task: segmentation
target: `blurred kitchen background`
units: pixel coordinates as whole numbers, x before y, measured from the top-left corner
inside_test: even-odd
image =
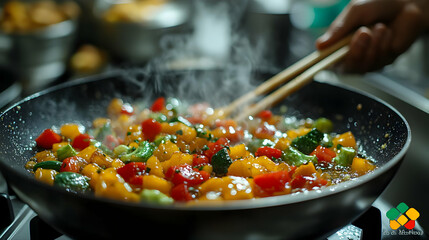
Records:
[[[150,74],[166,71],[177,71],[201,69],[229,71],[250,81],[254,73],[275,74],[315,50],[314,42],[347,4],[347,0],[155,0],[0,0],[0,108],[5,109],[13,103],[33,93],[66,81],[111,71],[123,71],[129,75]],[[411,125],[413,138],[410,150],[397,176],[379,199],[393,206],[403,201],[421,212],[419,221],[423,228],[429,229],[429,209],[428,203],[429,175],[425,173],[429,167],[429,127],[429,36],[422,36],[411,48],[394,63],[380,71],[364,75],[348,75],[336,73],[335,69],[318,74],[315,79],[345,85],[371,93],[392,105],[404,115]]]

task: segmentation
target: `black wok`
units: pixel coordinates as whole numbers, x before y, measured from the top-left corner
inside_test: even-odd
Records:
[[[338,132],[351,130],[359,140],[363,150],[377,161],[378,169],[372,173],[351,181],[329,187],[321,191],[313,191],[303,194],[242,201],[227,202],[217,205],[195,206],[159,206],[146,203],[136,204],[97,198],[90,195],[76,194],[38,182],[24,168],[25,162],[36,152],[34,139],[44,129],[70,122],[79,122],[88,126],[94,117],[105,115],[106,106],[112,97],[121,97],[129,101],[144,97],[152,98],[167,93],[163,90],[174,90],[183,74],[176,73],[162,76],[162,81],[154,81],[154,76],[140,76],[138,83],[126,80],[123,76],[118,74],[106,75],[64,84],[34,95],[14,105],[0,116],[0,169],[9,185],[21,199],[30,205],[41,218],[61,232],[73,238],[102,238],[123,239],[134,236],[143,237],[159,237],[167,239],[243,239],[265,237],[272,239],[299,238],[313,238],[329,234],[350,222],[366,210],[381,193],[397,171],[411,141],[410,129],[405,119],[395,110],[383,102],[365,94],[356,92],[346,88],[318,82],[313,82],[284,101],[288,108],[287,115],[316,118],[322,116],[333,119]],[[204,97],[190,91],[179,96],[180,98],[195,94],[201,101]],[[159,88],[159,83],[165,84]]]

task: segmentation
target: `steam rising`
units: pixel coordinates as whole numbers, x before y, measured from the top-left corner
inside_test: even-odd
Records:
[[[238,29],[239,21],[244,10],[245,1],[195,1],[195,12],[192,25],[193,33],[170,35],[164,36],[160,43],[163,50],[162,55],[154,59],[142,68],[125,69],[125,74],[128,80],[138,82],[145,89],[146,81],[150,81],[155,87],[154,91],[144,91],[145,97],[153,99],[158,94],[180,98],[190,102],[206,101],[213,106],[226,105],[232,100],[255,88],[252,73],[252,64],[248,57],[251,47],[246,37]]]

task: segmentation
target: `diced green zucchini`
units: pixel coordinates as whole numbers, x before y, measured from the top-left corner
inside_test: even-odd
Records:
[[[339,165],[344,166],[349,166],[352,164],[353,160],[353,159],[356,155],[356,151],[354,148],[348,147],[341,147],[338,152],[336,157],[333,158],[332,161]]]
[[[169,205],[173,203],[175,201],[170,197],[169,197],[163,193],[158,190],[154,189],[143,189],[141,193],[140,192],[141,201],[146,201],[152,203],[156,203],[162,205]]]
[[[128,146],[124,145],[118,145],[118,146],[114,148],[113,152],[116,157],[121,157],[123,155],[128,153],[130,149]]]
[[[284,151],[282,157],[283,161],[284,161],[290,165],[299,166],[303,164],[306,164],[310,162],[317,163],[317,157],[315,156],[306,155],[295,148],[291,146],[289,148]]]
[[[226,148],[223,148],[220,150],[212,156],[211,160],[212,168],[213,166],[213,171],[217,176],[221,176],[225,175],[228,171],[229,166],[232,164],[232,161],[230,157]]]
[[[59,148],[57,151],[57,156],[59,161],[63,161],[65,159],[69,157],[72,157],[77,155],[77,153],[73,147],[69,144],[68,144],[64,146]]]
[[[89,179],[86,177],[80,174],[72,172],[61,172],[56,175],[54,181],[54,185],[62,187],[72,192],[84,192],[89,191],[89,182],[88,184]]]
[[[39,168],[46,169],[52,169],[57,171],[61,171],[60,170],[62,163],[63,162],[57,161],[43,161],[38,163],[33,167],[33,171],[35,171]]]
[[[333,129],[333,124],[331,120],[321,117],[323,118],[319,118],[314,121],[313,126],[315,128],[321,132],[324,133],[328,133],[332,131]]]

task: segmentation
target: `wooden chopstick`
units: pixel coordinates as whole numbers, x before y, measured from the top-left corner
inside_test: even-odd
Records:
[[[248,103],[260,95],[265,94],[273,90],[277,87],[295,77],[313,65],[342,47],[347,45],[350,42],[352,35],[349,35],[331,46],[321,51],[315,51],[289,67],[269,79],[252,91],[235,100],[226,107],[222,108],[223,116],[228,116],[239,108]]]
[[[347,54],[349,50],[349,46],[345,45],[331,54],[327,56],[322,60],[314,65],[292,80],[274,92],[267,96],[257,103],[247,108],[234,118],[237,122],[243,120],[249,116],[253,116],[265,109],[269,108],[273,106],[294,92],[298,90],[307,84],[310,83],[315,75],[322,70],[323,70],[335,63],[341,59]],[[350,39],[347,40],[350,41]]]

